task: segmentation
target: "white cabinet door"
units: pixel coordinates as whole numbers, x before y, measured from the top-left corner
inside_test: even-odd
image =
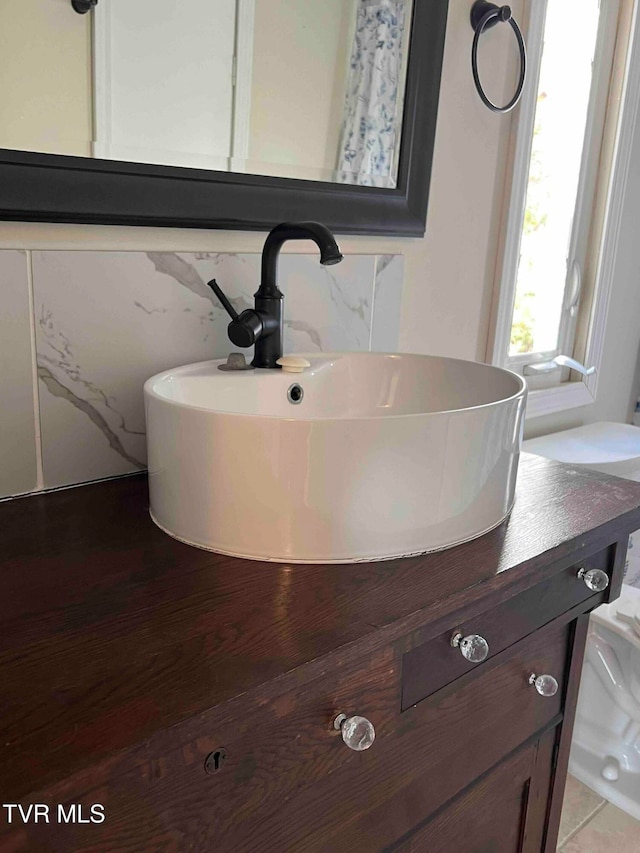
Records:
[[[223,170],[228,170],[231,149],[233,110],[233,73],[236,15],[236,0],[134,0],[105,0],[94,9],[94,81],[95,115],[94,156],[109,159]]]

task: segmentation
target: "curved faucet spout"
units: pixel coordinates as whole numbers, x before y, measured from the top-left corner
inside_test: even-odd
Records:
[[[320,264],[329,265],[339,263],[343,257],[333,236],[327,227],[317,222],[310,221],[297,223],[283,223],[272,229],[265,242],[262,255],[262,272],[260,286],[255,297],[270,297],[283,298],[277,286],[277,265],[279,254],[283,244],[289,240],[311,240],[316,243],[320,252]]]
[[[262,256],[262,273],[260,286],[255,294],[255,313],[263,320],[263,329],[255,341],[254,359],[251,364],[257,368],[278,368],[277,360],[283,355],[284,297],[277,285],[277,263],[281,247],[286,241],[309,239],[315,242],[320,252],[320,263],[327,265],[340,262],[343,257],[331,232],[319,222],[301,222],[299,223],[283,223],[275,227],[268,235],[264,245]]]

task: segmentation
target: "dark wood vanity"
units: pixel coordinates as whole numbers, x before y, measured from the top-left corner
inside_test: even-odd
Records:
[[[555,850],[589,610],[619,594],[628,534],[640,526],[640,484],[586,472],[536,457],[521,457],[517,502],[510,519],[485,537],[443,552],[414,558],[344,565],[291,565],[240,560],[193,549],[167,537],[148,519],[146,481],[140,476],[11,501],[0,506],[2,731],[0,740],[2,804],[20,804],[28,818],[2,807],[0,851],[257,851],[428,851],[432,853],[530,853]],[[351,750],[333,723],[339,713],[364,716],[375,728],[375,740],[367,751]],[[485,660],[468,662],[451,638],[479,634],[489,646]],[[578,574],[580,569],[603,569],[611,580],[605,592],[592,592]],[[530,676],[553,675],[559,690],[542,696]]]

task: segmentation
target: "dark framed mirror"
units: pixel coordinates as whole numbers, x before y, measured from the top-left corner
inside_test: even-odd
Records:
[[[0,108],[6,119],[0,125],[0,147],[0,218],[6,220],[257,230],[267,230],[279,221],[316,219],[340,233],[422,237],[425,229],[448,0],[382,0],[374,4],[358,0],[336,0],[344,20],[342,41],[319,44],[335,28],[326,3],[320,3],[311,24],[295,20],[306,3],[287,6],[286,26],[294,27],[268,55],[273,66],[277,53],[283,54],[280,88],[268,80],[262,54],[253,47],[246,53],[249,71],[237,70],[245,34],[241,28],[244,0],[233,0],[228,74],[200,64],[206,46],[215,33],[225,43],[221,14],[208,35],[203,19],[192,36],[178,30],[185,21],[185,5],[168,0],[166,16],[153,1],[101,0],[89,14],[80,16],[66,0],[55,0],[50,14],[76,16],[63,21],[92,39],[92,65],[86,78],[94,84],[85,124],[90,126],[89,157],[67,153],[63,143],[52,147],[45,136],[56,116],[66,115],[45,91],[50,84],[47,67],[40,73],[29,61],[30,49],[41,54],[44,44],[25,36],[16,65],[3,73],[15,105],[19,96],[10,76],[39,88],[22,97],[41,126],[26,143],[22,135],[30,110],[20,109],[19,121],[12,121],[11,104]],[[200,150],[191,150],[207,116],[198,114],[195,81],[232,79],[236,100],[229,108],[230,137],[236,144],[223,157],[205,159]],[[303,124],[295,93],[308,100],[312,118],[334,111],[325,134],[310,127],[300,146],[306,154],[318,136],[327,137],[328,162],[293,166],[276,162]],[[251,121],[257,132],[246,145],[238,144],[243,105],[238,77],[249,79],[253,68]],[[169,42],[146,71],[132,74],[132,62],[145,53],[141,34],[151,33],[157,42],[164,25]],[[261,24],[259,2],[275,4],[279,0],[246,0],[255,16],[249,29],[256,37],[273,23],[275,5]],[[312,74],[330,61],[344,70],[337,86],[335,72],[325,87]],[[175,82],[182,112],[163,116],[167,93]],[[64,82],[61,71],[59,83],[67,107],[78,102]],[[259,148],[256,140],[260,127],[277,131]],[[256,105],[256,79],[270,98]],[[160,107],[153,107],[150,88],[157,79]],[[359,106],[368,98],[377,114],[363,114]],[[112,49],[117,32],[131,45]],[[372,125],[374,134],[385,134],[384,145],[366,135]],[[132,130],[124,145],[119,137],[125,125]],[[298,47],[298,54],[284,54],[287,42]],[[280,106],[289,104],[290,117],[279,115]],[[363,98],[362,85],[378,88]],[[310,67],[300,67],[304,54],[310,55]],[[176,52],[181,43],[187,52],[181,60]],[[59,51],[66,48],[52,37],[51,42]],[[160,60],[171,72],[158,73]],[[135,7],[140,20],[127,18]],[[286,153],[290,163],[298,155]],[[51,135],[60,140],[59,128]]]

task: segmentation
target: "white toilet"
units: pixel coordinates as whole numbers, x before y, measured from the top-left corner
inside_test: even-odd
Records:
[[[634,817],[640,820],[640,530],[630,537],[625,579],[620,598],[593,611],[591,616],[570,758],[569,771],[596,792]],[[557,460],[626,478],[640,481],[640,428],[626,424],[597,423],[523,442],[523,450]]]

